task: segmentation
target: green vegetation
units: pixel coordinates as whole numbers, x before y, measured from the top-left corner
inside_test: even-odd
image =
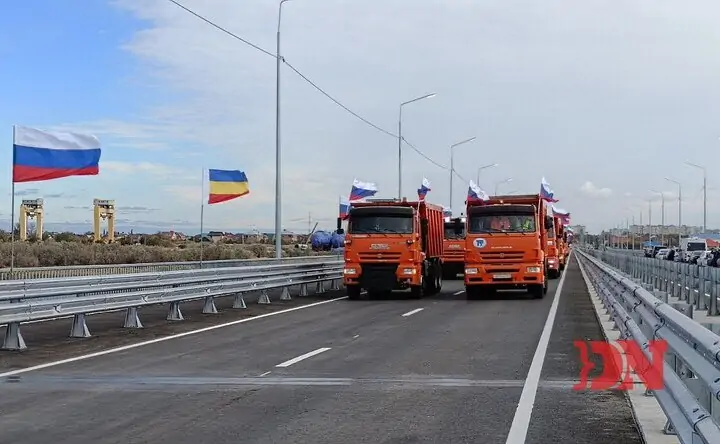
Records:
[[[72,233],[59,233],[50,235],[46,233],[42,242],[31,240],[22,243],[16,239],[15,246],[15,267],[75,266],[80,265],[196,261],[200,259],[200,243],[191,241],[173,241],[162,235],[139,235],[131,242],[125,237],[111,244],[94,243],[90,237],[84,235],[80,236]],[[234,241],[220,241],[212,243],[205,243],[203,250],[203,260],[249,259],[274,257],[274,245],[267,243],[238,243]],[[11,256],[10,232],[0,232],[0,268],[9,267]],[[284,246],[284,257],[316,255],[313,251],[298,248],[293,244]]]

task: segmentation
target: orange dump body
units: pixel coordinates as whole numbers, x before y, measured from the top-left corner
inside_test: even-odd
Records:
[[[490,196],[488,201],[467,201],[467,221],[465,245],[465,285],[468,292],[487,289],[528,288],[541,298],[547,289],[547,257],[546,248],[549,236],[547,230],[553,225],[547,214],[547,209],[539,194],[523,195]]]
[[[440,262],[443,250],[443,207],[422,201],[418,202],[389,199],[353,204],[348,216],[348,229],[345,237],[344,268],[344,282],[346,286],[380,292],[415,287],[421,288],[429,273],[433,276],[440,273]]]
[[[443,278],[448,279],[456,278],[458,274],[463,273],[464,268],[465,228],[466,218],[462,217],[451,218],[447,217],[444,221],[444,235],[442,260]]]

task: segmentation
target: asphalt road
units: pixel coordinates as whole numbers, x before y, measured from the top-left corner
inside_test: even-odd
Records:
[[[527,430],[526,443],[633,444],[641,441],[625,396],[616,392],[589,393],[571,390],[581,368],[572,340],[603,338],[577,265],[573,259],[566,274],[544,360],[532,364],[559,282],[554,280],[544,300],[532,300],[525,294],[502,293],[494,300],[466,301],[461,281],[445,282],[442,294],[421,300],[398,298],[376,301],[339,300],[199,333],[5,377],[0,369],[0,442],[29,444],[94,442],[99,443],[327,443],[505,443],[510,432]],[[16,355],[5,357],[5,368],[21,367],[15,360],[37,365],[40,359]],[[74,356],[78,350],[59,345],[54,360]],[[97,340],[97,344],[116,345],[110,334]],[[537,390],[530,390],[535,371],[538,377]]]

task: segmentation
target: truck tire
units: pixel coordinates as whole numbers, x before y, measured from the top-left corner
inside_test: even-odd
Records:
[[[541,284],[536,284],[538,285],[533,285],[528,288],[530,294],[533,299],[542,299],[547,290],[545,285]]]
[[[559,272],[558,270],[549,269],[548,272],[548,277],[551,279],[556,279],[558,278],[560,273]]]
[[[413,299],[421,299],[423,296],[424,290],[423,292],[424,283],[423,285],[415,286],[411,286],[410,289],[410,297]]]
[[[346,287],[346,291],[348,299],[349,300],[359,300],[361,297],[361,287],[358,285],[347,285]]]

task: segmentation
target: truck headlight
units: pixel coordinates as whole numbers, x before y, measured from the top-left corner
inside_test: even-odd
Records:
[[[357,270],[354,268],[345,268],[344,270],[344,274],[348,275],[352,275],[357,274]]]
[[[414,268],[405,268],[402,270],[402,274],[407,275],[415,275],[416,273],[416,269]]]
[[[550,264],[554,264],[556,262],[555,259],[548,259],[548,263]]]
[[[541,270],[540,267],[528,267],[527,270],[528,273],[540,273]]]
[[[476,268],[466,268],[465,270],[465,274],[478,274],[478,269]]]

